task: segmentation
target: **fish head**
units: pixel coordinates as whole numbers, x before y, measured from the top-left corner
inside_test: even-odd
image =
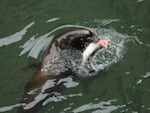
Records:
[[[109,45],[110,41],[107,39],[100,39],[97,43],[99,44],[101,48],[107,48]]]

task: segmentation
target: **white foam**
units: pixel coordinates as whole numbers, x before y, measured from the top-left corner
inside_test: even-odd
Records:
[[[39,95],[35,97],[34,101],[29,102],[31,103],[26,104],[23,106],[25,110],[31,109],[32,108],[36,105],[42,100],[46,98],[48,95],[47,93],[44,94],[40,93]]]

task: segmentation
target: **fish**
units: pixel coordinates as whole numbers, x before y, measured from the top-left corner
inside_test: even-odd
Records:
[[[86,48],[83,52],[82,57],[82,59],[81,66],[85,66],[87,62],[87,61],[91,55],[92,56],[97,50],[104,48],[107,48],[109,43],[109,40],[105,39],[100,39],[99,41],[95,42],[91,42]]]

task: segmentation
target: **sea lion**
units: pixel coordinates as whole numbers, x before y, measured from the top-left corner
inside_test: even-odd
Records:
[[[51,42],[47,48],[44,52],[40,63],[35,73],[31,79],[27,84],[24,89],[24,94],[21,102],[22,106],[18,109],[18,113],[36,113],[40,110],[42,106],[44,101],[62,90],[63,86],[62,84],[65,82],[70,82],[68,81],[64,81],[64,78],[67,78],[71,76],[72,77],[68,80],[73,80],[75,74],[70,67],[70,66],[67,65],[66,61],[62,56],[62,51],[66,51],[71,50],[72,54],[75,50],[77,50],[81,51],[81,53],[85,50],[84,54],[83,55],[83,60],[81,64],[85,64],[85,63],[88,58],[94,51],[100,47],[103,47],[103,44],[100,42],[98,37],[94,33],[87,29],[83,28],[73,28],[73,29],[63,33],[53,38]],[[87,51],[85,48],[91,43],[95,46],[96,45],[92,51],[92,52],[88,53],[89,49],[93,46],[88,47]],[[84,55],[86,56],[84,59]]]

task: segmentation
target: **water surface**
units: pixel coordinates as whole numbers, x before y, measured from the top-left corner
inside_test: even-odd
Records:
[[[0,112],[5,113],[16,113],[18,107],[24,104],[20,103],[23,93],[24,87],[29,80],[37,68],[32,67],[25,69],[25,67],[31,64],[40,62],[41,56],[43,51],[54,36],[66,28],[73,26],[83,26],[92,30],[99,36],[107,36],[113,42],[111,47],[101,56],[97,57],[95,62],[93,62],[93,68],[98,70],[107,67],[104,71],[100,72],[94,76],[85,78],[81,77],[77,77],[75,81],[69,78],[64,80],[72,81],[62,85],[66,86],[60,94],[57,94],[57,98],[49,99],[43,103],[43,106],[38,113],[81,113],[79,112],[88,113],[146,113],[150,112],[150,85],[149,87],[150,79],[150,32],[149,34],[150,27],[149,23],[150,17],[150,1],[146,0],[95,0],[91,1],[87,0],[60,0],[62,1],[54,0],[46,0],[42,1],[38,0],[27,1],[23,0],[22,1],[16,0],[6,0],[0,2],[0,59],[1,63],[0,68]]]

